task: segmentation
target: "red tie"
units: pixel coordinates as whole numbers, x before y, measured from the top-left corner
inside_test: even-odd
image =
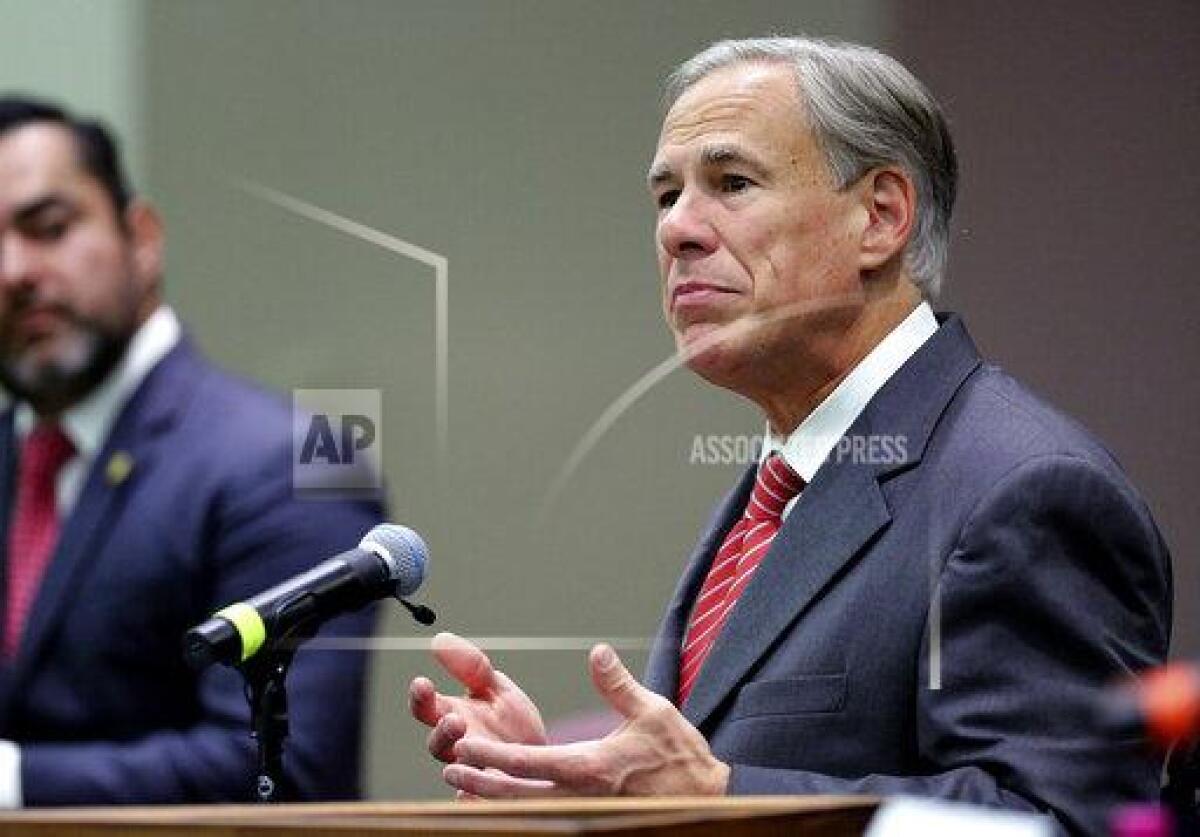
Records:
[[[804,482],[778,454],[772,454],[760,466],[751,495],[743,516],[730,531],[719,549],[694,605],[682,651],[677,705],[682,705],[690,693],[698,673],[724,623],[779,530],[784,508],[803,488]]]
[[[27,436],[20,453],[16,503],[9,533],[7,573],[7,603],[4,622],[3,653],[8,660],[16,656],[25,622],[45,570],[53,553],[58,533],[58,518],[56,508],[56,489],[57,477],[63,465],[74,456],[75,450],[70,440],[56,424],[40,423]]]

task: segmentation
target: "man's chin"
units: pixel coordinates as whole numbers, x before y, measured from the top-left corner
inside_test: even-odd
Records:
[[[745,350],[738,345],[737,334],[731,332],[728,326],[720,326],[716,324],[695,325],[676,337],[677,350],[683,363],[688,369],[716,386],[730,389],[737,376],[737,371],[742,365],[740,359]]]
[[[124,353],[129,340],[118,340],[89,333],[52,341],[37,341],[25,348],[17,358],[6,357],[0,364],[0,383],[15,398],[28,402],[40,412],[57,412],[69,407],[85,397],[109,374]]]

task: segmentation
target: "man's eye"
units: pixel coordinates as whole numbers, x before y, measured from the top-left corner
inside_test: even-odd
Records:
[[[752,181],[747,177],[740,175],[729,174],[723,176],[721,182],[721,187],[724,192],[733,193],[741,192],[752,186]]]
[[[27,225],[26,234],[34,240],[45,242],[52,242],[61,239],[69,230],[69,220],[65,218],[54,218],[52,219],[39,219]]]
[[[64,236],[68,229],[68,223],[65,221],[55,221],[42,225],[38,230],[39,237],[44,240],[56,240]]]
[[[667,190],[660,193],[656,198],[656,202],[659,209],[664,209],[669,208],[674,205],[678,198],[679,194],[679,190]]]

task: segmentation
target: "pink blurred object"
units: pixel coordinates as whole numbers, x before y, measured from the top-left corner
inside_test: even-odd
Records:
[[[1168,809],[1157,804],[1130,805],[1117,810],[1112,816],[1110,831],[1112,837],[1172,837],[1175,833],[1173,817]]]

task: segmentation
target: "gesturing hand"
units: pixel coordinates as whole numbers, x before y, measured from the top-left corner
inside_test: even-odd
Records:
[[[474,644],[453,634],[441,633],[433,638],[431,648],[433,655],[446,672],[466,688],[466,696],[458,697],[439,693],[429,678],[417,677],[411,682],[409,692],[410,710],[414,718],[432,729],[426,741],[430,753],[442,761],[453,761],[453,745],[466,735],[482,740],[537,745],[546,743],[545,729],[538,709],[526,694],[507,676],[493,667],[486,654]]]
[[[461,794],[484,797],[521,797],[563,795],[723,795],[728,783],[729,767],[714,757],[704,738],[668,700],[640,686],[609,646],[598,645],[589,655],[589,667],[596,690],[625,720],[619,728],[602,740],[557,746],[541,746],[541,742],[519,743],[469,731],[452,745],[454,761],[443,769],[443,778]]]

